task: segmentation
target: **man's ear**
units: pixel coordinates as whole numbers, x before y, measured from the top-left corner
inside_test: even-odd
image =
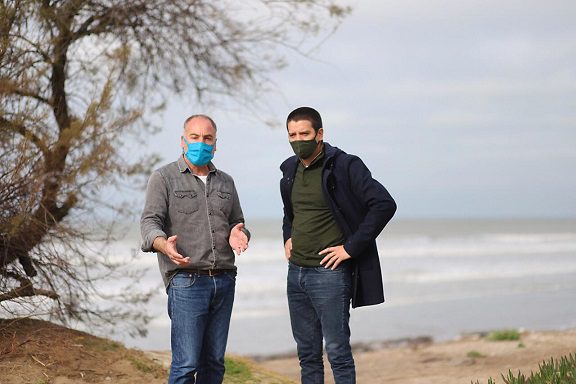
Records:
[[[317,141],[319,141],[323,140],[323,135],[324,131],[323,128],[320,128],[317,133],[316,137]]]
[[[184,153],[185,151],[186,153],[187,147],[187,146],[184,140],[184,138],[181,134],[181,147]]]
[[[216,151],[217,147],[217,139],[215,139],[214,142],[212,153],[213,155]]]

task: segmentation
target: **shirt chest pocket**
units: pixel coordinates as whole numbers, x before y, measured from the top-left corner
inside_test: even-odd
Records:
[[[199,210],[199,204],[198,192],[191,190],[175,190],[174,193],[174,197],[172,201],[173,207],[177,212],[185,214],[190,214],[195,212]]]
[[[229,215],[232,209],[232,195],[230,192],[222,191],[217,191],[213,195],[213,201],[215,206],[222,211],[225,215]]]

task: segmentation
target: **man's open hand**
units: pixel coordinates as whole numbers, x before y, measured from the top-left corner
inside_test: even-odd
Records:
[[[154,241],[153,248],[159,251],[169,257],[172,262],[180,266],[186,265],[190,263],[190,258],[182,255],[177,251],[176,243],[177,239],[177,235],[174,235],[166,239],[163,237],[157,237]]]
[[[242,230],[244,227],[244,223],[239,223],[233,227],[230,233],[229,239],[229,243],[231,247],[236,253],[238,255],[245,251],[248,247],[248,239],[246,235]]]

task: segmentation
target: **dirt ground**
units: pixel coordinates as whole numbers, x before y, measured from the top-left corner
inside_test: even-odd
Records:
[[[459,340],[439,343],[423,342],[382,348],[375,350],[355,353],[358,384],[468,384],[477,380],[482,384],[487,384],[488,378],[492,377],[498,383],[502,383],[501,373],[507,374],[510,369],[515,374],[519,370],[525,374],[538,370],[538,366],[545,360],[576,353],[576,330],[559,332],[523,332],[519,341],[490,341],[478,335],[470,335]],[[297,358],[285,358],[259,362],[261,366],[298,381],[300,376]],[[333,383],[330,370],[326,368],[325,383]],[[329,367],[326,361],[324,366]]]
[[[44,384],[103,383],[133,384],[146,382],[150,384],[166,382],[160,379],[165,376],[165,369],[148,358],[143,352],[127,349],[120,344],[106,339],[98,338],[82,332],[76,331],[44,321],[27,319],[16,320],[0,320],[0,384]]]
[[[79,383],[114,384],[158,384],[167,382],[170,354],[167,350],[159,353],[147,352],[126,348],[121,344],[107,339],[101,338],[43,321],[30,319],[8,320],[0,320],[0,384],[75,384]],[[227,360],[233,359],[236,368],[240,364],[249,371],[249,379],[245,379],[246,374],[227,374],[224,384],[290,384],[290,380],[256,365],[253,361],[236,356],[229,356]]]
[[[519,370],[526,374],[537,370],[541,361],[576,353],[576,330],[558,332],[524,332],[519,341],[489,341],[479,335],[471,335],[455,341],[434,343],[427,338],[400,343],[371,343],[356,347],[357,382],[361,384],[468,384],[477,380],[482,384],[487,384],[487,378],[492,377],[501,383],[500,374]],[[0,384],[64,384],[79,383],[158,384],[167,382],[167,369],[170,359],[170,351],[140,351],[126,348],[118,343],[42,321],[26,319],[17,321],[0,319]],[[299,367],[296,357],[285,357],[256,361],[247,361],[254,374],[251,380],[240,382],[252,384],[273,384],[299,382]],[[329,368],[327,368],[326,383],[333,383]],[[225,380],[226,384],[241,383],[237,381]]]

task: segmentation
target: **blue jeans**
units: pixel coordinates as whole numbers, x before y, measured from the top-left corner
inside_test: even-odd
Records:
[[[171,338],[172,360],[168,384],[221,384],[224,376],[224,358],[235,291],[235,273],[224,273],[214,276],[199,275],[187,272],[178,272],[172,279],[168,288],[168,311],[171,321]]]
[[[352,384],[356,382],[355,375],[355,367],[350,344],[350,332],[349,323],[352,286],[351,270],[346,266],[340,266],[334,271],[320,267],[300,267],[290,263],[288,269],[287,292],[292,331],[296,343],[301,369],[301,384],[324,384],[323,349],[323,338],[334,378],[336,384]]]

